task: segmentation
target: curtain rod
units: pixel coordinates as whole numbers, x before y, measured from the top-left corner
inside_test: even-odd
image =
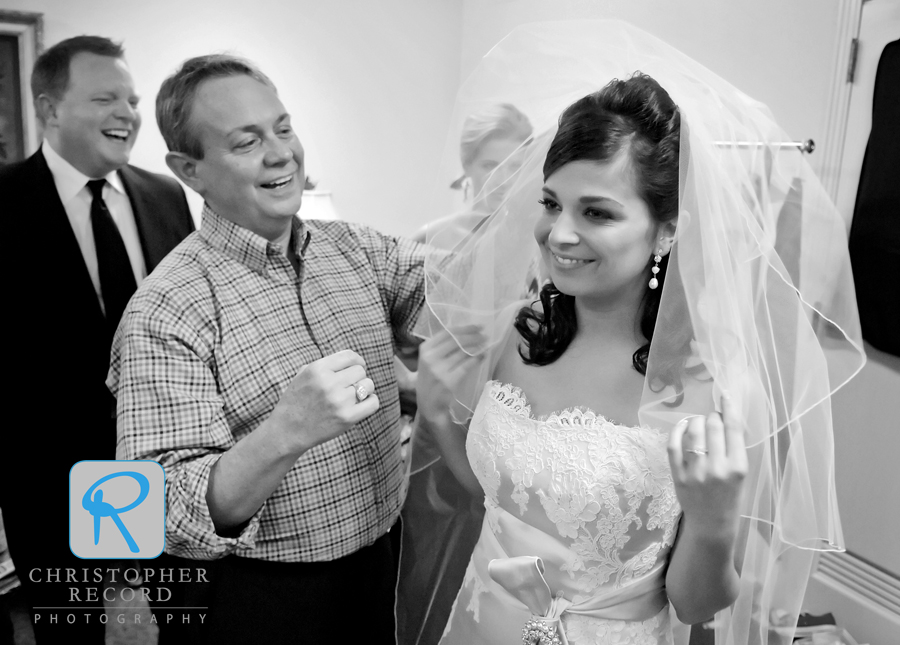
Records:
[[[815,143],[811,138],[801,142],[783,142],[772,144],[772,145],[783,148],[798,148],[800,152],[810,154],[815,150]],[[764,144],[757,142],[741,141],[735,142],[717,141],[716,145],[724,147],[736,147],[740,148],[759,147]]]

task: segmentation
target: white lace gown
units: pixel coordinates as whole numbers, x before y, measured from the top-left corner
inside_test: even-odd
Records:
[[[558,619],[569,645],[607,644],[656,645],[672,642],[668,605],[663,587],[665,563],[672,546],[680,513],[666,453],[667,437],[654,429],[619,425],[583,408],[534,419],[524,395],[516,388],[493,381],[487,383],[468,429],[467,457],[485,492],[486,517],[441,643],[522,644],[523,626],[534,615],[545,616],[552,627]]]

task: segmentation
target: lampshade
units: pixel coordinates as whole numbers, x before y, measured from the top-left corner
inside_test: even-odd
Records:
[[[333,206],[332,195],[330,191],[320,190],[304,190],[303,195],[303,199],[300,211],[300,217],[304,219],[336,220],[340,219]]]

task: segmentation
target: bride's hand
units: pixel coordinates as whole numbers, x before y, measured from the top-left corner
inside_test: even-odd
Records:
[[[743,482],[749,468],[742,422],[736,415],[733,404],[726,395],[721,400],[722,413],[714,412],[706,417],[696,416],[684,419],[675,425],[670,435],[668,452],[676,493],[686,519],[707,536],[734,539],[737,530]]]
[[[443,330],[420,345],[416,390],[418,406],[418,414],[431,421],[445,419],[452,407],[458,406],[456,397],[466,378],[473,379],[484,355],[473,357],[466,353],[460,348],[479,346],[483,333],[476,327],[464,327],[450,332]]]

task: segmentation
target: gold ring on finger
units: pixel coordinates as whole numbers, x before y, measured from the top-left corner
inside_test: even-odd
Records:
[[[708,450],[704,449],[686,449],[685,452],[691,453],[699,455],[704,455],[708,454]]]
[[[364,401],[369,395],[367,388],[363,384],[358,384],[355,390],[355,393],[357,401],[360,402]]]

